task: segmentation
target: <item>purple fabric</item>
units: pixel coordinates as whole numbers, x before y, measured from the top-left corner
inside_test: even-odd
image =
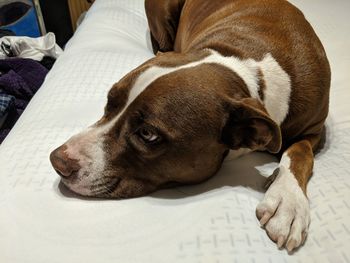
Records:
[[[14,71],[12,69],[7,72],[7,73],[0,77],[0,86],[2,89],[4,93],[13,95],[17,98],[29,99],[29,98],[33,96],[33,93],[23,78]],[[1,59],[0,62],[1,64]]]
[[[31,59],[15,58],[11,58],[7,59],[0,59],[0,88],[3,93],[14,96],[16,98],[14,111],[9,114],[4,125],[0,131],[0,143],[2,142],[26,107],[29,101],[40,87],[45,79],[48,70],[38,62]]]
[[[20,110],[24,111],[23,110],[25,109],[29,102],[28,100],[20,99],[16,99],[15,102],[15,106],[18,112]]]
[[[11,58],[9,59],[4,59],[0,60],[0,71],[4,73],[0,78],[0,87],[7,93],[16,97],[23,99],[30,99],[40,87],[44,80],[48,70],[38,62],[31,59],[15,58]]]

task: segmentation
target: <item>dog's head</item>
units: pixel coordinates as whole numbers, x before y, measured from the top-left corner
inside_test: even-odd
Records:
[[[51,153],[50,159],[54,168],[62,178],[62,182],[73,191],[85,196],[108,197],[131,197],[143,195],[173,183],[187,184],[200,182],[212,176],[219,168],[225,155],[229,149],[249,148],[253,149],[265,149],[276,153],[281,147],[281,137],[279,128],[268,116],[265,110],[256,100],[250,99],[245,83],[233,72],[223,66],[213,63],[200,63],[201,58],[190,58],[174,54],[163,54],[134,70],[113,86],[108,95],[108,100],[103,117],[88,129],[72,137],[64,144]]]

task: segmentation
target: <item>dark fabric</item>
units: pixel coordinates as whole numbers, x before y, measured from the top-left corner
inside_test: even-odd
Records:
[[[10,107],[14,107],[15,97],[10,95],[1,93],[1,90],[0,92],[0,118],[1,118],[12,108]]]
[[[4,59],[0,60],[0,71],[3,73],[0,77],[0,88],[8,94],[13,95],[17,98],[24,99],[28,99],[32,97],[35,92],[36,92],[43,82],[48,71],[46,68],[39,63],[31,59],[15,58],[11,58],[9,59]]]
[[[1,143],[22,113],[30,100],[42,84],[48,71],[46,68],[36,61],[31,59],[15,58],[6,59],[0,60],[0,89],[2,94],[6,94],[15,97],[15,106],[13,110],[9,112],[6,120],[0,131],[0,143]]]
[[[14,36],[16,35],[13,31],[6,29],[0,29],[0,38],[4,36]]]
[[[0,78],[0,86],[6,94],[10,94],[18,98],[28,99],[28,98],[32,97],[33,93],[33,92],[28,86],[26,81],[19,75],[14,70],[10,69],[7,73],[2,75]],[[1,59],[0,62],[1,64]]]
[[[4,124],[2,126],[0,130],[0,144],[1,144],[11,130],[14,125],[18,119],[20,115],[23,111],[18,111],[15,107],[11,107],[9,110],[7,117]]]
[[[1,129],[0,132],[0,145],[1,143],[6,137],[10,131],[12,129],[8,129],[4,128],[5,129]]]
[[[55,58],[50,57],[48,56],[44,56],[44,57],[39,63],[45,67],[46,69],[50,70],[55,62]]]

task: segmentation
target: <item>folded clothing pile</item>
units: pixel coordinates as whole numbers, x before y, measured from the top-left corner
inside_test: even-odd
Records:
[[[55,34],[49,33],[42,37],[36,38],[13,36],[13,32],[0,32],[4,36],[0,38],[0,128],[0,144],[5,138],[26,107],[30,100],[42,84],[48,72],[51,68],[57,58],[63,51],[55,42]]]

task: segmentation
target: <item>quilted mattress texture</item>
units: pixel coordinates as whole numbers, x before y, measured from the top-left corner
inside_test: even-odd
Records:
[[[0,263],[59,263],[158,262],[202,263],[247,262],[330,262],[335,263],[350,262],[350,103],[350,52],[350,25],[349,21],[350,4],[349,0],[292,0],[304,13],[315,29],[325,46],[332,68],[332,82],[330,112],[327,122],[327,139],[324,149],[316,156],[314,172],[308,188],[311,211],[311,222],[309,236],[305,245],[290,256],[285,250],[279,250],[260,227],[255,216],[255,207],[263,196],[262,183],[277,165],[277,161],[266,153],[256,153],[234,160],[228,158],[219,173],[207,182],[198,185],[160,191],[145,197],[126,200],[98,200],[79,198],[59,187],[59,179],[49,163],[48,154],[72,135],[96,121],[102,115],[108,89],[125,74],[152,56],[149,34],[143,6],[143,0],[97,0],[47,77],[43,85],[0,148]]]

